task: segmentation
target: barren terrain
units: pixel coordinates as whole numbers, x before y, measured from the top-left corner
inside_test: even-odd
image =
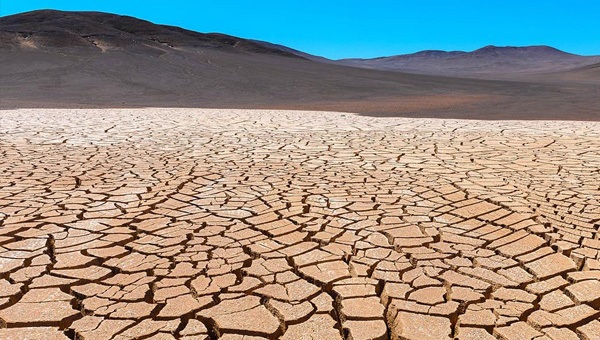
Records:
[[[598,73],[598,58],[575,56],[547,48],[483,49],[476,53],[460,57],[460,62],[452,67],[452,72],[439,71],[448,67],[435,53],[422,52],[418,57],[418,67],[404,70],[424,75],[351,67],[277,45],[220,34],[208,34],[157,24],[131,17],[95,12],[34,11],[0,18],[0,109],[29,108],[90,108],[181,107],[200,108],[283,109],[352,112],[373,116],[387,116],[506,120],[523,119],[600,121],[600,77]],[[471,79],[461,78],[479,76],[499,80]]]
[[[59,110],[0,110],[0,339],[44,338],[117,339],[217,338],[222,339],[450,339],[596,339],[600,333],[600,122],[474,121],[367,117],[348,113],[248,110],[166,109]]]

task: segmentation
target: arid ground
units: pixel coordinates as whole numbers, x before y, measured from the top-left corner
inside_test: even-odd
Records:
[[[72,110],[24,109],[0,111],[0,338],[159,339],[187,338],[236,339],[449,339],[598,339],[600,328],[600,122],[474,121],[368,117],[348,113],[318,112],[182,109],[136,109]]]

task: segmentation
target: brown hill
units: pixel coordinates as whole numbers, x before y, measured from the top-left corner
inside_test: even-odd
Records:
[[[567,83],[574,83],[594,85],[600,85],[600,63],[593,64],[581,67],[572,70],[557,72],[553,72],[542,75],[541,74],[539,78],[546,82]]]
[[[286,50],[277,45],[218,34],[204,34],[127,17],[103,13],[81,12],[37,11],[0,18],[0,107],[206,107],[312,109],[358,112],[367,114],[492,119],[600,119],[595,99],[592,95],[598,89],[589,86],[481,80],[408,74],[342,66],[313,60],[310,55],[299,55],[291,49]]]
[[[545,73],[570,70],[600,62],[600,56],[583,56],[567,53],[548,46],[507,47],[487,46],[471,52],[454,51],[450,52],[442,51],[426,51],[410,54],[370,59],[347,59],[339,60],[338,63],[350,66],[374,69],[406,72],[422,74],[456,76],[495,79],[507,79],[529,75],[536,75]]]

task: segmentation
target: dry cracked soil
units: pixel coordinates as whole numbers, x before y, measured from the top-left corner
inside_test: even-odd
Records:
[[[352,114],[290,111],[173,109],[69,110],[22,109],[0,111],[0,338],[5,339],[328,339],[600,339],[600,122],[471,121],[366,117]]]

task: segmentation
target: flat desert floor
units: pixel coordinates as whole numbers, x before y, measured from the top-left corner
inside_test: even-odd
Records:
[[[113,339],[255,339],[264,338],[303,339],[599,339],[600,320],[600,123],[586,122],[470,121],[371,117],[327,112],[178,109],[28,110],[0,110],[0,339],[44,338]]]

